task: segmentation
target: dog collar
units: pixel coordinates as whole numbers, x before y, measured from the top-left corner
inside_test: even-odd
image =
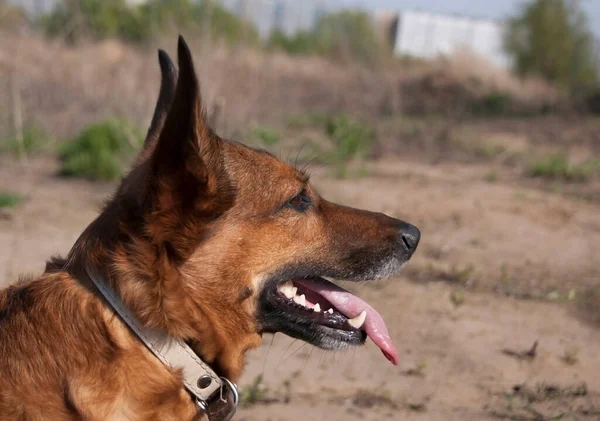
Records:
[[[157,358],[168,367],[175,369],[182,369],[184,385],[195,401],[200,410],[205,413],[210,421],[229,421],[235,413],[239,402],[239,396],[236,384],[223,377],[219,377],[207,364],[203,362],[187,344],[168,335],[164,332],[148,328],[142,325],[132,312],[127,308],[115,292],[106,284],[98,271],[86,266],[85,270],[90,278],[97,288],[125,323]]]

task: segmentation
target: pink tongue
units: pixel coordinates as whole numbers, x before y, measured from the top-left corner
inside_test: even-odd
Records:
[[[309,280],[294,280],[294,282],[302,285],[320,295],[332,304],[340,312],[345,316],[349,318],[357,317],[364,309],[367,313],[366,319],[363,328],[366,332],[368,336],[380,349],[386,358],[395,365],[399,365],[399,359],[397,351],[393,344],[382,316],[373,308],[363,300],[355,296],[346,290],[325,280],[319,279]]]

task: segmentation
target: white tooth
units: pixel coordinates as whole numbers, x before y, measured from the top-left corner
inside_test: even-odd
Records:
[[[293,285],[291,281],[286,282],[278,285],[278,289],[286,298],[291,299],[293,298],[295,294]]]
[[[321,312],[321,309],[319,303],[318,303],[314,305],[313,310],[313,311],[317,312]]]
[[[299,296],[295,296],[293,299],[294,302],[300,305],[305,306],[306,306],[306,302],[305,295],[303,294]]]
[[[333,310],[331,307],[327,312],[327,313],[332,314],[333,314]]]
[[[363,310],[359,315],[352,319],[349,319],[348,322],[350,325],[357,329],[360,329],[364,323],[366,319],[366,311]]]
[[[294,296],[290,297],[291,298],[296,295],[297,291],[297,287],[292,287],[291,291],[293,295]]]

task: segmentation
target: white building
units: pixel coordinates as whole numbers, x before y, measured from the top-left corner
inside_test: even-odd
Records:
[[[467,48],[473,52],[486,58],[499,67],[506,68],[510,66],[510,59],[503,49],[503,41],[505,26],[501,23],[489,20],[466,18],[466,17],[406,11],[398,13],[398,20],[394,46],[395,55],[406,55],[423,58],[432,58],[442,55],[451,56],[460,49]]]

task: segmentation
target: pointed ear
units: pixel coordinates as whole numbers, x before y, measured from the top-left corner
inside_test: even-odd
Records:
[[[161,82],[159,94],[150,126],[144,144],[144,149],[151,143],[156,140],[159,136],[173,100],[175,94],[177,79],[177,71],[169,55],[164,51],[159,48],[158,57],[161,73]]]
[[[203,229],[233,205],[235,192],[225,169],[222,153],[223,142],[207,125],[202,108],[199,84],[196,75],[190,50],[180,35],[178,46],[178,61],[179,73],[173,100],[152,154],[145,167],[147,184],[144,193],[145,207],[150,210],[146,217],[147,231],[158,244],[162,244],[169,258],[181,263],[194,251]]]
[[[154,174],[159,175],[180,171],[184,166],[189,170],[194,169],[201,178],[206,176],[206,169],[216,152],[218,140],[207,125],[202,107],[200,95],[200,88],[195,71],[191,53],[184,39],[180,35],[178,45],[178,55],[179,73],[174,96],[170,109],[167,115],[154,152]]]

